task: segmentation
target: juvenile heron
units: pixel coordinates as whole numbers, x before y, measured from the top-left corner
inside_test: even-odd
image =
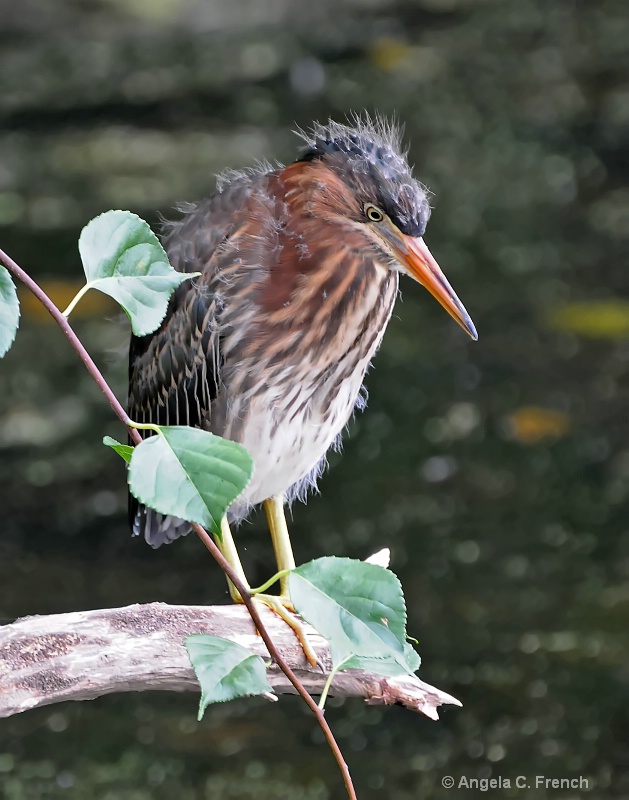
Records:
[[[419,281],[475,340],[475,326],[422,239],[430,214],[426,188],[414,179],[395,127],[365,117],[348,126],[332,122],[302,134],[306,144],[298,159],[287,167],[266,166],[243,173],[230,172],[219,180],[215,194],[196,205],[187,206],[182,220],[167,225],[164,241],[172,266],[181,272],[201,272],[202,276],[180,286],[173,296],[167,316],[158,332],[145,337],[132,337],[130,351],[129,414],[137,421],[200,427],[242,444],[254,458],[252,481],[229,509],[218,545],[245,581],[229,526],[244,519],[255,505],[264,503],[279,571],[295,566],[284,514],[284,503],[304,497],[322,470],[328,449],[337,441],[359,398],[364,375],[380,343],[394,306],[400,272]],[[189,524],[145,508],[130,499],[133,530],[155,548],[191,531]],[[261,598],[294,626],[286,580],[281,581],[280,595]]]

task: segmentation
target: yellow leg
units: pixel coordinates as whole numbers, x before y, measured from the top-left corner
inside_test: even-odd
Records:
[[[277,495],[264,501],[265,509],[278,571],[291,570],[296,567],[286,520],[282,495]],[[302,626],[293,616],[294,609],[290,597],[288,579],[287,575],[280,578],[280,592],[279,596],[267,595],[257,595],[265,604],[273,610],[293,628],[302,645],[306,658],[313,667],[317,664],[317,657],[307,640]]]
[[[254,595],[252,599],[265,605],[277,614],[292,628],[301,644],[308,662],[314,667],[318,662],[316,654],[307,640],[303,626],[295,616],[289,612],[294,611],[288,593],[288,584],[282,578],[281,587],[281,592],[279,596],[264,594]],[[245,586],[250,588],[236,548],[227,518],[223,517],[221,524],[221,537],[215,536],[216,543],[224,556]],[[278,535],[273,532],[277,527],[273,528],[269,518],[274,549],[279,569],[294,568],[295,565],[283,511],[283,505],[279,497],[279,509],[280,523],[283,527]],[[243,603],[241,595],[228,578],[229,593],[233,601],[237,603]],[[267,503],[276,505],[278,498],[274,498]],[[289,544],[286,551],[286,540]],[[269,512],[267,508],[267,517]]]
[[[278,571],[294,569],[296,565],[287,526],[282,495],[277,495],[265,501],[264,505],[276,560]],[[289,601],[288,576],[280,578],[280,595]]]
[[[214,535],[216,543],[222,554],[232,567],[245,586],[249,589],[249,585],[236,548],[228,521],[226,516],[223,516],[221,523],[221,537]],[[242,603],[242,599],[240,594],[228,578],[229,593],[233,601],[237,603]]]

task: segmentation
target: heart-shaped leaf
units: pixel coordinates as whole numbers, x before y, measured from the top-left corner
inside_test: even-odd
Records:
[[[349,558],[326,557],[312,561],[293,570],[289,576],[289,588],[292,601],[298,613],[329,641],[333,663],[337,666],[351,658],[365,658],[371,662],[380,659],[387,662],[386,669],[390,670],[395,663],[404,672],[414,672],[416,659],[407,654],[406,631],[406,610],[400,582],[392,572],[379,566]]]
[[[15,338],[19,324],[20,310],[16,289],[10,274],[6,268],[0,265],[0,357],[3,357],[10,348]]]
[[[199,524],[220,535],[220,522],[227,508],[246,487],[253,469],[252,459],[242,446],[202,430],[185,426],[159,427],[159,435],[150,437],[134,448],[128,475],[130,491],[141,503],[161,513]]]
[[[189,657],[202,691],[198,714],[198,720],[202,718],[206,708],[210,703],[225,702],[240,697],[256,695],[273,691],[266,677],[266,668],[263,659],[238,644],[223,638],[206,634],[195,634],[185,638],[185,644]]]
[[[179,273],[170,266],[166,253],[147,223],[131,212],[115,210],[104,213],[90,221],[80,234],[79,249],[88,284],[81,291],[81,295],[88,289],[93,288],[110,295],[122,306],[130,319],[133,332],[140,337],[157,329],[165,316],[171,294],[178,285],[200,273]]]

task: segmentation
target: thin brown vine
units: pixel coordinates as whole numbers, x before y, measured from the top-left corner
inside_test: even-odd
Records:
[[[322,711],[281,655],[275,646],[262,621],[249,592],[222,554],[218,547],[204,529],[199,524],[193,524],[194,531],[225,574],[238,590],[251,617],[272,658],[295,688],[314,714],[341,772],[348,797],[352,800],[358,800],[347,764]],[[134,444],[140,444],[142,440],[138,432],[132,425],[132,421],[115,395],[93,360],[70,325],[67,319],[43,290],[10,256],[0,249],[0,260],[13,275],[21,281],[42,304],[57,323],[84,364],[87,370],[107,399],[114,413],[127,428]]]

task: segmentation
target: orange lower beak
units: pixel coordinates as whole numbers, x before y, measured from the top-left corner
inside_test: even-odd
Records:
[[[422,239],[402,234],[396,238],[396,249],[400,263],[405,270],[429,291],[437,300],[470,336],[473,340],[477,340],[478,336],[472,320]]]

